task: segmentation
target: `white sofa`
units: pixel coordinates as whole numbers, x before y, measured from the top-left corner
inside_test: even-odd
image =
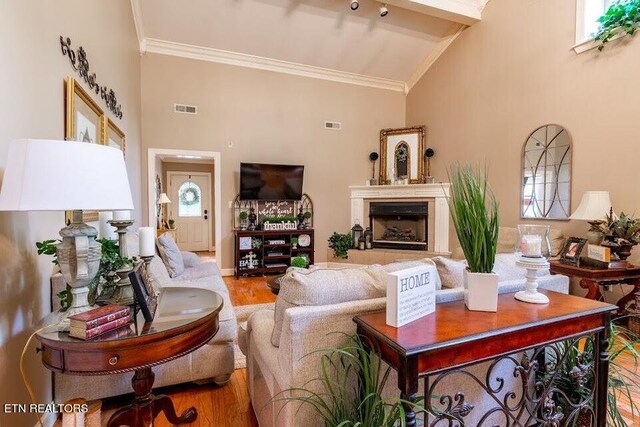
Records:
[[[234,310],[230,300],[228,291],[215,262],[201,262],[197,255],[189,252],[182,252],[186,270],[179,276],[171,278],[163,262],[157,253],[151,263],[149,271],[155,285],[161,288],[166,286],[202,288],[215,291],[223,298],[224,305],[219,315],[219,331],[211,341],[193,352],[173,361],[154,367],[155,379],[154,388],[188,382],[226,384],[234,370],[234,341],[237,336],[237,322]],[[59,403],[80,397],[90,400],[111,397],[132,392],[130,381],[134,372],[115,375],[99,376],[75,376],[56,373],[54,383],[54,400]],[[139,253],[137,233],[128,233],[128,250],[130,256]],[[60,274],[52,276],[52,296],[64,289],[65,285]],[[55,305],[54,301],[54,310],[59,309]]]
[[[321,424],[313,410],[308,406],[292,403],[284,405],[281,399],[284,395],[282,391],[298,387],[315,389],[316,385],[310,381],[319,376],[319,350],[338,347],[344,343],[345,335],[336,333],[354,334],[356,328],[352,319],[356,315],[383,310],[387,301],[383,296],[322,305],[306,305],[298,303],[290,306],[284,312],[279,340],[279,347],[272,344],[272,336],[275,326],[274,311],[266,310],[254,313],[248,320],[246,336],[240,335],[242,349],[246,347],[250,398],[260,426],[269,427],[315,426]],[[444,387],[450,392],[465,391],[465,395],[476,404],[476,409],[464,421],[475,426],[478,420],[473,417],[486,411],[491,402],[478,402],[479,391],[467,379],[452,377],[453,383],[443,383]],[[569,281],[567,277],[548,275],[540,278],[540,287],[568,294]],[[437,303],[461,300],[464,293],[462,288],[445,288],[451,284],[443,282],[444,289],[437,291]],[[501,281],[499,287],[500,294],[524,289],[524,279]],[[398,397],[397,378],[393,371],[384,390],[388,396]],[[295,272],[288,272],[289,280],[282,280],[280,298],[285,286],[295,286]],[[467,368],[482,377],[487,367],[487,362]],[[506,379],[513,378],[513,370],[503,373]],[[501,256],[503,263],[508,263],[508,257],[513,255]],[[341,287],[347,287],[350,283],[341,283]],[[517,274],[525,274],[524,269]]]

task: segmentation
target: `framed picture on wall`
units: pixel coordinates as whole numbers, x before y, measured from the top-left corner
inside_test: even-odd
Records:
[[[105,133],[104,144],[111,147],[120,149],[123,153],[124,156],[125,152],[125,134],[109,119],[105,117],[104,124]]]
[[[73,77],[67,77],[65,81],[65,115],[64,119],[65,129],[65,140],[97,144],[103,144],[104,138],[104,114],[101,108],[97,104]],[[98,213],[94,211],[83,211],[83,222],[98,221]],[[66,222],[69,223],[72,217],[71,212],[67,211],[65,215]]]
[[[413,184],[424,182],[424,150],[426,134],[426,126],[417,126],[413,127],[394,129],[383,129],[380,133],[380,184],[392,184],[406,180]]]

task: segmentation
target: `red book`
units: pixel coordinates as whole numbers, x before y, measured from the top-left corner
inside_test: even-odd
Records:
[[[86,340],[94,338],[100,335],[113,330],[129,324],[130,320],[129,316],[125,316],[112,321],[90,329],[85,329],[70,327],[69,335],[73,337]]]
[[[70,326],[75,328],[88,330],[120,318],[125,317],[130,315],[130,307],[121,305],[116,305],[112,304],[87,311],[87,312],[77,314],[69,317],[70,321]]]

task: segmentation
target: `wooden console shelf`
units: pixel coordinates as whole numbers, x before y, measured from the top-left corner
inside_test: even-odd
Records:
[[[314,229],[304,229],[302,230],[285,230],[269,231],[257,230],[253,231],[245,230],[235,230],[235,236],[234,240],[235,244],[235,258],[234,263],[235,277],[238,278],[243,275],[282,274],[291,264],[291,258],[298,256],[308,256],[310,265],[314,263]],[[251,252],[255,255],[254,259],[258,261],[258,266],[252,269],[242,268],[241,262],[246,255]],[[298,238],[302,235],[308,235],[310,238],[310,244],[304,248],[298,245],[294,248],[291,242],[292,237]],[[260,247],[248,249],[240,249],[240,244],[241,238],[251,238],[252,242],[256,240],[260,242]],[[269,241],[274,241],[283,239],[284,243],[276,243],[270,244]]]

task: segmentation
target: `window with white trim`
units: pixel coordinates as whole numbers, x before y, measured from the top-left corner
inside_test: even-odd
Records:
[[[576,27],[576,44],[579,44],[588,41],[592,39],[599,26],[598,19],[601,16],[606,12],[614,0],[577,0]]]

